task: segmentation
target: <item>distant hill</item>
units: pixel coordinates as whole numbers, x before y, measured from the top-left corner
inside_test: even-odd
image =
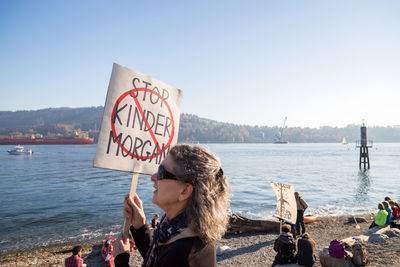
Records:
[[[91,129],[100,128],[101,119],[103,114],[103,106],[97,107],[71,108],[53,108],[30,111],[17,111],[13,112],[7,111],[0,111],[0,121],[1,129],[19,129],[27,127],[33,127],[56,124],[73,124],[85,131]]]
[[[103,106],[97,107],[73,108],[53,108],[30,111],[0,111],[0,136],[6,136],[18,133],[20,134],[39,133],[44,135],[55,134],[63,134],[68,131],[79,129],[83,131],[88,131],[91,136],[97,138],[103,113]],[[178,140],[181,142],[198,142],[205,143],[209,142],[222,143],[272,143],[275,139],[276,135],[279,131],[279,127],[238,125],[230,123],[226,123],[199,117],[191,114],[181,114],[180,127]],[[283,138],[291,142],[340,142],[344,136],[348,142],[354,142],[360,139],[360,125],[349,125],[342,128],[326,126],[318,128],[289,127],[285,129]],[[386,127],[368,127],[368,138],[376,142],[400,142],[400,127]]]

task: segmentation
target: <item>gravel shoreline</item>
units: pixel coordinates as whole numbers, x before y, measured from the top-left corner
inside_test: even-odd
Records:
[[[278,233],[248,233],[225,236],[217,245],[220,246],[229,246],[231,251],[217,257],[218,266],[271,266],[276,253],[273,249],[274,240],[278,237]],[[306,225],[307,231],[317,243],[317,262],[315,266],[321,266],[319,262],[318,254],[324,247],[328,247],[331,240],[336,239],[341,240],[355,235],[367,229],[372,221],[369,214],[357,215],[357,218],[364,218],[366,222],[359,223],[360,229],[356,228],[351,215],[324,217],[313,223]],[[36,247],[22,250],[0,253],[0,266],[9,267],[16,266],[20,267],[31,266],[64,266],[64,259],[72,254],[68,250],[72,248],[70,245],[79,245],[77,244],[54,244],[44,247]],[[371,262],[370,266],[400,266],[400,237],[394,237],[379,243],[365,243]],[[100,254],[101,242],[89,242],[78,244],[84,247],[83,258],[88,267],[102,267],[106,266]],[[138,251],[134,250],[131,254],[130,262],[131,266],[140,266],[142,259]]]

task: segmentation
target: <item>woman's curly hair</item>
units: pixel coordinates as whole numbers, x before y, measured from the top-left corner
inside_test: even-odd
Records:
[[[178,175],[182,181],[193,185],[193,193],[185,209],[186,217],[188,220],[188,224],[192,231],[199,234],[201,240],[205,243],[215,242],[225,233],[229,218],[229,213],[228,215],[230,190],[226,175],[223,173],[219,159],[213,153],[202,147],[183,144],[177,144],[169,152],[175,162],[177,167]]]

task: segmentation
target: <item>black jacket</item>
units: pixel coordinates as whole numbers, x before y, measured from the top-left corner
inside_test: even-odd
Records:
[[[215,244],[205,244],[196,236],[192,237],[188,237],[179,239],[169,244],[160,246],[160,250],[157,258],[154,264],[155,267],[165,267],[169,266],[180,267],[185,267],[189,266],[196,267],[213,267],[217,266],[216,261],[216,249]],[[131,232],[136,246],[143,258],[145,257],[149,248],[151,243],[149,227],[146,225],[136,230],[131,226]],[[115,258],[115,267],[129,267],[129,253],[122,253]]]
[[[273,265],[280,264],[285,264],[294,263],[296,262],[295,258],[296,246],[295,242],[291,234],[290,234],[283,232],[275,241],[274,245],[274,249],[277,253]]]
[[[302,238],[298,240],[298,251],[296,256],[297,262],[300,265],[308,266],[312,266],[315,262],[314,248],[311,242],[306,238]]]

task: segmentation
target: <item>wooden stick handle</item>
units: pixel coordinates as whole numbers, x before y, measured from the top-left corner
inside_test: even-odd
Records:
[[[138,180],[139,173],[133,173],[132,178],[130,190],[129,194],[133,199],[134,195],[135,197],[136,191]],[[123,230],[123,234],[125,235],[129,233],[130,223],[128,219],[125,219],[124,224]]]

